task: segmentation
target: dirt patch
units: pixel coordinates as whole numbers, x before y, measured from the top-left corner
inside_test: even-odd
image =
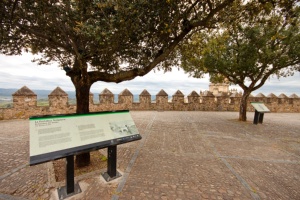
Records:
[[[102,154],[98,151],[94,151],[90,153],[91,158],[91,162],[89,166],[84,167],[80,168],[77,168],[75,164],[74,174],[76,178],[77,175],[78,176],[91,172],[107,168],[107,157]],[[53,161],[54,170],[55,174],[55,178],[57,182],[60,182],[65,180],[66,174],[66,163],[65,159],[61,159]],[[75,160],[75,155],[74,158]]]

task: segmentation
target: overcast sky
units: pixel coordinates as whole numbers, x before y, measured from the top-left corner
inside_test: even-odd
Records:
[[[35,63],[30,62],[34,57],[30,54],[24,54],[21,56],[5,56],[0,53],[0,88],[15,88],[19,89],[25,85],[32,90],[38,90],[42,89],[47,90],[53,90],[58,86],[67,91],[74,91],[74,87],[69,77],[65,75],[65,71],[60,69],[57,64],[39,66]],[[169,95],[173,95],[178,89],[186,96],[190,94],[193,90],[198,93],[201,91],[208,90],[209,86],[208,76],[201,79],[197,79],[190,77],[181,70],[175,69],[171,72],[164,73],[161,71],[151,72],[142,77],[137,77],[130,81],[126,81],[118,84],[112,83],[98,82],[94,84],[91,89],[91,93],[100,93],[106,88],[115,94],[117,94],[127,88],[134,94],[140,94],[144,89],[148,90],[150,94],[155,95],[163,88]],[[300,96],[300,73],[297,73],[291,77],[277,79],[276,77],[269,79],[261,89],[253,92],[254,96],[260,92],[266,95],[273,93],[276,95],[283,93],[289,96],[294,93]],[[230,88],[235,88],[241,91],[240,87],[234,86],[230,86]]]

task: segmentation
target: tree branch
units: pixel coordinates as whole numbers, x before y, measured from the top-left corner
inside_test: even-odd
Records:
[[[68,46],[64,45],[61,43],[56,42],[52,39],[50,35],[46,35],[41,33],[41,32],[36,31],[33,29],[29,27],[30,28],[26,28],[22,27],[27,32],[34,35],[38,38],[42,38],[48,41],[52,41],[49,43],[53,43],[54,45],[54,46],[63,48],[64,49],[68,51],[70,50]]]
[[[212,9],[210,13],[208,15],[204,20],[200,20],[190,24],[192,28],[196,28],[197,27],[206,25],[211,18],[213,18],[213,16],[220,11],[233,2],[235,1],[233,0],[225,0],[225,1],[214,9]]]
[[[178,36],[178,37],[174,39],[172,43],[170,43],[170,45],[166,47],[162,47],[158,52],[153,61],[143,68],[136,68],[126,71],[125,70],[121,71],[116,74],[113,74],[105,72],[94,71],[88,72],[88,73],[90,77],[91,83],[93,83],[97,81],[114,82],[118,83],[123,81],[130,80],[131,80],[137,76],[143,76],[147,74],[148,73],[160,63],[165,60],[165,59],[175,48],[182,40],[191,30],[184,29]]]

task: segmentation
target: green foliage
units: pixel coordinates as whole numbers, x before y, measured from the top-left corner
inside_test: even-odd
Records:
[[[114,74],[124,71],[146,68],[150,64],[152,69],[157,66],[167,70],[177,62],[176,56],[172,53],[175,45],[179,43],[192,29],[208,26],[208,22],[218,23],[217,13],[230,4],[234,0],[218,0],[213,3],[203,2],[190,2],[175,0],[132,1],[128,0],[78,0],[42,1],[22,0],[16,1],[4,0],[0,3],[1,17],[0,49],[2,54],[21,54],[23,50],[43,55],[35,60],[40,64],[47,64],[54,61],[59,62],[61,66],[69,66],[78,72],[88,66],[90,70]],[[98,75],[96,80],[111,81],[117,82],[115,80],[102,78]],[[165,59],[169,61],[162,64]],[[163,59],[158,57],[163,54]],[[78,59],[80,64],[75,64]]]
[[[209,73],[213,79],[218,82],[223,81],[221,75],[232,83],[237,84],[245,90],[255,90],[262,86],[269,76],[273,75],[282,76],[292,75],[295,70],[300,70],[300,56],[299,7],[295,4],[288,4],[283,8],[268,3],[261,5],[246,4],[244,7],[235,8],[236,10],[228,15],[227,22],[222,24],[222,29],[213,30],[208,33],[200,32],[192,36],[191,40],[181,47],[182,59],[182,67],[194,77],[200,77],[205,73]],[[250,85],[246,85],[246,81],[250,81]],[[235,21],[231,19],[235,18],[239,19]]]
[[[210,77],[210,82],[213,83],[228,83],[227,79],[222,75],[220,74],[211,74]]]

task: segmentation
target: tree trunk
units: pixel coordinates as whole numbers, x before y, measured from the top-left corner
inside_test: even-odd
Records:
[[[92,87],[88,84],[77,84],[79,85],[74,87],[76,87],[76,113],[79,114],[89,113],[89,99],[90,87]]]
[[[76,113],[78,114],[82,114],[89,113],[89,97],[90,89],[92,84],[90,81],[89,75],[87,69],[87,63],[83,60],[78,59],[78,57],[75,57],[75,58],[72,70],[65,71],[68,73],[66,73],[71,79],[76,90]],[[75,163],[77,167],[81,167],[88,166],[90,163],[90,154],[89,152],[87,153],[82,153],[78,155],[76,155]]]
[[[77,104],[76,109],[76,113],[81,114],[85,113],[89,113],[89,94],[91,85],[88,83],[83,82],[85,81],[79,81],[79,83],[74,84],[76,89],[76,100]],[[89,153],[84,153],[77,155],[76,156],[75,162],[77,167],[81,167],[88,166],[90,163],[90,153],[88,152]]]
[[[247,102],[248,98],[250,95],[251,91],[249,90],[244,90],[240,103],[239,117],[239,121],[246,121],[247,119],[247,115],[246,117],[247,111]]]

